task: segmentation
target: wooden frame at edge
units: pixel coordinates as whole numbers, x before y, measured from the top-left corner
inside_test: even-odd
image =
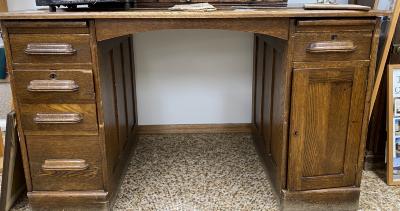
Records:
[[[8,7],[7,0],[0,0],[0,12],[8,12]]]
[[[388,185],[400,185],[400,180],[396,181],[393,181],[393,91],[392,93],[393,87],[393,73],[394,69],[400,69],[400,64],[397,64],[393,65],[388,65],[387,74],[388,74],[387,79],[387,86],[388,84],[387,91],[387,126],[388,130],[387,137],[387,143],[386,148],[387,153],[386,157],[387,161],[387,168],[386,166],[387,177],[386,175]]]

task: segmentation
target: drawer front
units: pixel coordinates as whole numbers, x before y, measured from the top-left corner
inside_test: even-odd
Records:
[[[20,64],[30,64],[33,66],[38,66],[38,64],[62,64],[66,63],[68,64],[73,63],[86,64],[91,63],[90,42],[90,36],[87,34],[10,34],[11,49],[14,66]]]
[[[27,136],[26,139],[30,164],[32,181],[33,191],[66,191],[99,190],[103,189],[101,161],[101,153],[97,136],[67,136]]]
[[[89,34],[88,22],[84,21],[80,21],[60,20],[52,20],[44,21],[46,20],[37,21],[33,20],[29,21],[14,20],[16,21],[4,21],[3,24],[7,29],[8,32],[12,34]]]
[[[307,61],[311,62],[326,61],[337,61],[360,60],[370,60],[370,53],[372,32],[364,31],[366,32],[326,32],[304,33],[295,33],[295,47],[293,52],[294,54],[294,61]]]
[[[50,103],[48,102],[56,103],[86,101],[95,101],[95,95],[93,81],[93,75],[91,70],[15,70],[13,73],[15,90],[18,101],[22,103]]]
[[[95,104],[20,104],[21,122],[22,127],[26,135],[69,135],[78,134],[76,135],[85,134],[97,134],[98,128],[97,123],[96,108]]]

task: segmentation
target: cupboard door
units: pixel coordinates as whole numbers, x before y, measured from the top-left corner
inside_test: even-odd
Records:
[[[366,93],[368,66],[359,64],[351,65],[338,65],[326,68],[313,68],[295,69],[293,77],[291,122],[289,150],[288,186],[289,190],[305,190],[351,186],[355,181],[357,162],[361,133],[365,99]]]

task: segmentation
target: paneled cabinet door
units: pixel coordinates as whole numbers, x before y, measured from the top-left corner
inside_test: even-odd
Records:
[[[368,66],[361,62],[356,64],[337,64],[322,68],[306,66],[303,68],[294,70],[292,92],[291,126],[290,131],[288,179],[288,190],[306,190],[350,186],[354,185],[355,180],[359,147],[361,136],[367,81]]]

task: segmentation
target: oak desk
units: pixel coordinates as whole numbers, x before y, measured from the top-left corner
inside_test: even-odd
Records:
[[[314,207],[324,204],[331,204],[337,209],[354,209],[358,207],[371,89],[373,84],[380,25],[380,16],[387,15],[378,11],[363,12],[357,11],[330,11],[281,8],[250,11],[223,10],[205,13],[138,10],[114,12],[68,12],[60,11],[53,13],[42,11],[4,13],[0,14],[11,78],[14,101],[16,107],[29,200],[33,208],[40,209],[68,208],[77,209],[110,209],[117,191],[128,153],[136,140],[137,121],[132,40],[132,34],[153,30],[172,29],[219,29],[251,32],[255,34],[254,45],[253,117],[254,135],[260,154],[264,160],[274,187],[284,209],[294,209]]]

